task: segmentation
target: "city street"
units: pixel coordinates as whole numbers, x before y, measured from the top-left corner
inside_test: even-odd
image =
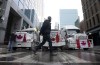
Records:
[[[76,1],[70,0],[0,0],[0,65],[100,65],[100,0],[74,0]],[[34,53],[37,49],[38,50],[36,56]],[[51,53],[53,49],[53,53],[57,55],[50,54],[50,51]]]
[[[32,51],[26,50],[21,50],[21,49],[17,51],[12,53],[8,52],[7,54],[0,54],[0,65],[68,65],[66,64],[71,65],[79,65],[77,64],[81,65],[79,64],[88,65],[95,65],[93,64],[99,65],[100,61],[100,54],[95,53],[95,51],[91,50],[86,51],[82,50],[67,50],[63,51],[59,50],[56,50],[54,53],[58,54],[54,56],[51,56],[48,51],[43,51],[43,53],[40,49],[37,53],[37,55],[34,55]]]

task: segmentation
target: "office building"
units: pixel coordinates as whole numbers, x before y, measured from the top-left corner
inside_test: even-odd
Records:
[[[21,30],[25,28],[34,27],[35,27],[35,26],[38,22],[42,20],[43,13],[42,13],[43,11],[41,7],[43,7],[40,5],[43,5],[43,1],[42,3],[43,0],[39,1],[35,0],[0,0],[0,2],[2,2],[2,4],[0,6],[1,9],[2,7],[3,12],[4,13],[0,14],[0,20],[2,19],[2,21],[0,21],[0,39],[0,44],[4,44],[2,43],[8,44],[9,39],[11,32],[16,32],[17,30]],[[38,8],[40,7],[41,9]],[[38,6],[39,4],[40,6]],[[41,10],[42,12],[40,12]]]
[[[94,45],[100,45],[100,0],[81,0],[82,4],[83,12],[84,19],[84,23],[86,26],[86,30],[84,30],[88,33],[87,34],[91,33],[92,37],[93,37]]]
[[[79,28],[80,27],[79,24],[80,26],[80,21],[79,16],[75,22],[75,26]]]
[[[71,25],[75,25],[75,23],[78,18],[78,13],[77,9],[61,9],[60,12],[60,28],[64,27],[62,26]]]

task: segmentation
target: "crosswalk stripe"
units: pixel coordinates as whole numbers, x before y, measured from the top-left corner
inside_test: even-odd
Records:
[[[25,60],[30,58],[32,56],[30,55],[27,56],[14,60],[16,62]]]
[[[58,52],[58,56],[57,57],[59,57],[59,59],[61,59],[62,60],[61,63],[92,63],[90,61],[86,61],[87,60],[82,59],[67,53],[64,53],[64,52]],[[25,62],[25,63],[44,63],[44,62],[38,61],[33,59],[33,60],[31,59],[32,55],[29,55],[22,58],[19,58],[20,59],[14,60],[14,62]],[[59,62],[59,61],[58,62]],[[45,63],[46,63],[46,62]]]
[[[57,56],[54,56],[53,59],[54,60],[57,60],[55,59],[54,58],[58,58],[57,59],[58,60],[54,62],[54,61],[51,63],[93,63],[90,61],[88,61],[78,57],[71,54],[70,54],[63,52],[56,52],[58,53]],[[17,62],[30,63],[38,63],[45,64],[47,63],[42,61],[36,60],[32,57],[34,57],[34,54],[25,54],[27,55],[24,54],[25,56],[20,57],[14,60],[10,61],[0,61],[1,62]],[[0,57],[9,57],[9,56],[22,54],[23,55],[23,53],[27,53],[28,52],[16,52],[14,53],[4,54],[0,54]],[[38,52],[38,57],[41,57],[40,54],[41,56],[41,52]],[[43,58],[45,56],[44,54]],[[41,60],[42,58],[39,59]],[[47,56],[48,56],[48,55],[47,54]],[[48,59],[47,58],[47,60],[48,60]]]
[[[77,57],[70,54],[69,54],[62,52],[64,56],[65,54],[66,57],[64,58],[68,57],[72,60],[71,61],[70,63],[90,63],[90,61],[87,61],[83,59]],[[64,63],[66,63],[65,61]],[[66,56],[66,55],[67,55],[68,56]],[[73,62],[72,61],[73,59]]]
[[[29,55],[25,56],[25,57],[14,60],[13,62],[17,62],[30,63],[35,63],[46,64],[43,62],[41,62],[37,60],[33,60],[32,57],[34,56],[30,55]]]
[[[6,57],[14,55],[22,54],[23,53],[27,53],[25,52],[14,52],[16,53],[12,53],[4,54],[0,54],[0,57]]]

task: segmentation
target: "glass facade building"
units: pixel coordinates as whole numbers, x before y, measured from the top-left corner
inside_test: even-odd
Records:
[[[27,18],[31,20],[32,23],[42,22],[44,18],[43,17],[43,0],[13,0],[20,9],[22,12],[23,13],[27,16]],[[34,20],[34,19],[38,19],[38,21]],[[35,25],[39,25],[37,24],[32,24]],[[38,16],[35,16],[36,15]],[[34,17],[35,17],[36,18],[34,18]]]
[[[27,18],[31,20],[32,24],[34,20],[33,21],[34,17],[34,10],[35,12],[34,7],[34,0],[13,0],[20,9],[21,11],[22,9],[22,13],[24,13],[27,17]]]
[[[9,41],[9,39],[10,36],[9,35],[13,32],[15,32],[19,30],[21,30],[25,28],[34,27],[38,27],[39,25],[38,21],[39,22],[42,20],[43,16],[43,0],[1,0],[6,2],[2,3],[5,4],[3,6],[4,10],[4,14],[2,16],[3,20],[1,24],[0,22],[0,32],[1,38],[0,39],[0,43],[3,43],[8,44],[4,42],[7,42]]]
[[[77,9],[61,9],[60,12],[60,28],[64,27],[62,26],[71,25],[75,25],[75,23],[78,18],[78,13]]]

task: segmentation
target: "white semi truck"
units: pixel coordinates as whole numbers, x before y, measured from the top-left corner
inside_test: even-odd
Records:
[[[27,48],[31,49],[33,44],[34,44],[33,41],[33,40],[38,41],[39,41],[39,35],[37,31],[36,32],[36,28],[27,28],[29,29],[24,29],[20,31],[18,31],[15,33],[16,37],[16,41],[13,45],[13,49],[16,50],[18,48]]]
[[[71,49],[81,49],[88,50],[89,48],[93,48],[93,40],[92,39],[88,39],[88,36],[84,33],[76,33],[78,34],[73,34],[68,38],[67,39],[67,47]]]
[[[63,50],[63,46],[65,46],[66,42],[65,44],[65,39],[64,38],[61,34],[61,31],[57,29],[52,29],[50,35],[52,42],[53,49],[61,48],[59,49]],[[49,43],[47,42],[43,45],[43,49],[49,49]]]
[[[93,48],[93,40],[92,39],[88,39],[88,35],[85,33],[80,33],[80,29],[73,25],[69,25],[65,26],[62,30],[63,34],[64,32],[66,44],[67,49],[85,49],[86,50],[90,48]]]

